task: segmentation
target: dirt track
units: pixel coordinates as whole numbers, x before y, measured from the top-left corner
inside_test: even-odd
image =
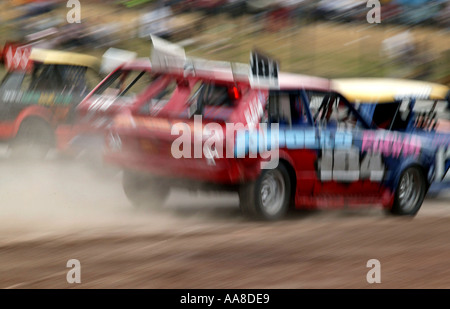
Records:
[[[283,222],[269,223],[247,222],[240,216],[237,197],[233,195],[198,195],[175,191],[161,210],[150,212],[134,210],[122,194],[119,173],[102,171],[80,162],[49,161],[38,165],[0,159],[0,288],[276,288],[450,288],[450,268],[448,264],[450,253],[449,233],[450,219],[450,194],[426,201],[415,219],[387,217],[379,210],[299,212]],[[366,280],[366,262],[374,258],[381,262],[381,284],[369,285]],[[68,284],[66,279],[68,259],[78,259],[81,263],[81,284]]]

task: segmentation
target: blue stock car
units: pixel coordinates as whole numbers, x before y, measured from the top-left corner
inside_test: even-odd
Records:
[[[419,155],[415,162],[424,167],[426,172],[425,177],[429,186],[428,190],[429,194],[436,194],[443,190],[450,190],[450,173],[448,173],[450,166],[450,113],[446,108],[450,103],[450,89],[443,85],[419,81],[383,78],[360,78],[358,79],[338,79],[333,81],[333,88],[344,96],[350,102],[358,106],[358,110],[364,119],[373,127],[385,132],[397,132],[415,139],[420,145]],[[390,160],[388,155],[384,160]]]

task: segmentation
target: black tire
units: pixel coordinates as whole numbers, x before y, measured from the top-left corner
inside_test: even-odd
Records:
[[[247,218],[271,221],[279,220],[285,216],[289,208],[291,197],[291,184],[289,175],[287,169],[283,164],[279,164],[277,168],[263,170],[258,179],[249,183],[241,185],[239,190],[240,206],[242,212]],[[270,192],[273,188],[275,192],[274,195]],[[270,200],[263,201],[268,198]]]
[[[410,166],[402,172],[396,189],[393,206],[390,211],[393,215],[415,216],[419,210],[422,204],[426,194],[427,188],[426,180],[423,172],[421,168],[417,166]]]
[[[36,118],[30,118],[24,120],[21,124],[15,138],[11,141],[10,145],[12,156],[15,158],[30,159],[43,159],[48,153],[51,148],[54,147],[55,140],[53,131],[49,124],[43,120]]]
[[[133,205],[138,208],[157,208],[162,207],[170,192],[170,188],[160,182],[158,182],[156,178],[129,171],[124,171],[123,173],[122,184],[124,192],[127,197]]]

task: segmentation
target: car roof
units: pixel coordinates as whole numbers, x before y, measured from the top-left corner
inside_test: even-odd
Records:
[[[45,64],[66,65],[88,67],[97,70],[99,69],[100,62],[98,58],[89,55],[77,53],[63,51],[43,49],[37,48],[33,48],[30,55],[29,59],[35,62],[39,62]]]
[[[234,63],[222,61],[209,60],[198,58],[191,58],[193,67],[195,67],[195,75],[193,76],[203,79],[209,79],[222,82],[236,82],[234,81],[248,82],[248,65],[241,63]],[[132,60],[123,64],[121,68],[125,70],[145,70],[150,71],[152,68],[151,62],[149,58],[141,58]],[[162,73],[175,76],[182,77],[190,73],[187,71],[180,72],[174,71],[164,71],[163,69]]]
[[[222,61],[209,60],[198,58],[192,58],[192,62],[195,69],[195,76],[202,79],[213,80],[228,83],[239,82],[249,84],[249,65],[244,63],[237,63]],[[321,91],[330,91],[331,85],[331,80],[313,76],[282,72],[279,72],[279,78],[280,90],[294,90],[301,89]],[[151,70],[151,61],[147,58],[142,58],[130,61],[123,65],[122,68],[126,70]],[[182,76],[182,73],[166,73],[176,76]]]
[[[299,74],[280,72],[278,77],[279,79],[280,90],[295,90],[300,89],[320,91],[324,91],[328,92],[331,88],[331,82],[329,79],[312,76]]]
[[[250,60],[249,64],[209,60],[187,56],[184,47],[170,42],[151,34],[153,47],[150,58],[154,65],[154,71],[159,70],[164,72],[180,76],[192,76],[214,81],[231,83],[238,82],[249,85],[255,90],[298,90],[302,89],[315,90],[330,91],[330,81],[326,79],[305,75],[285,73],[279,72],[279,66],[277,61],[266,55],[254,50],[250,54]],[[270,73],[261,75],[260,73]]]
[[[151,63],[149,59],[147,58],[139,58],[127,62],[122,65],[121,68],[125,70],[143,70],[150,71],[151,69]]]
[[[334,79],[332,82],[332,90],[338,92],[350,102],[361,103],[387,103],[406,98],[412,98],[432,100],[445,100],[449,94],[450,88],[444,85],[429,82],[414,80],[387,78],[349,78],[345,79]]]

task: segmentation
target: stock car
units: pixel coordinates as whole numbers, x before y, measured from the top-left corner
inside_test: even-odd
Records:
[[[373,123],[344,96],[337,83],[322,78],[278,72],[276,61],[253,54],[250,66],[219,65],[211,62],[205,66],[190,60],[169,48],[156,48],[155,43],[153,53],[167,54],[152,62],[153,70],[161,70],[165,80],[158,89],[164,89],[171,83],[177,86],[160,100],[156,91],[147,93],[147,102],[162,105],[152,113],[144,114],[137,108],[117,115],[106,139],[105,161],[123,169],[123,188],[126,196],[135,206],[150,206],[161,205],[173,186],[196,190],[218,190],[239,192],[241,211],[248,217],[267,220],[281,219],[290,207],[311,209],[320,208],[360,207],[368,205],[380,205],[392,214],[413,216],[417,213],[432,182],[448,183],[450,134],[426,134],[379,128]],[[433,95],[440,99],[445,95],[437,89]],[[397,95],[407,96],[399,88]],[[415,121],[412,113],[408,121]]]
[[[83,99],[76,109],[75,121],[59,125],[56,131],[57,149],[63,153],[76,154],[85,153],[90,158],[98,161],[102,160],[104,137],[116,114],[132,111],[144,115],[151,115],[159,109],[167,94],[175,90],[176,84],[166,76],[152,72],[152,66],[148,58],[140,58],[127,61],[119,65],[110,73],[88,94]]]
[[[98,73],[100,61],[92,56],[76,53],[25,47],[9,47],[5,52],[5,65],[8,70],[0,85],[0,141],[8,143],[14,154],[24,155],[28,157],[44,157],[50,149],[56,145],[55,131],[60,124],[73,122],[76,107],[82,99],[100,79]]]
[[[443,156],[441,147],[445,147],[445,138],[450,132],[450,115],[446,109],[446,105],[450,104],[450,88],[444,85],[414,80],[407,80],[387,78],[350,78],[333,80],[333,88],[344,96],[347,101],[357,106],[358,112],[375,128],[391,131],[398,131],[407,134],[414,134],[436,140],[442,139],[444,142],[437,142],[437,156]],[[429,189],[429,193],[436,194],[440,191],[449,188],[448,183],[440,181],[433,181]],[[443,172],[437,174],[439,179],[448,170],[450,162],[446,162],[447,159],[441,159]],[[430,173],[434,173],[434,169],[430,169]]]

